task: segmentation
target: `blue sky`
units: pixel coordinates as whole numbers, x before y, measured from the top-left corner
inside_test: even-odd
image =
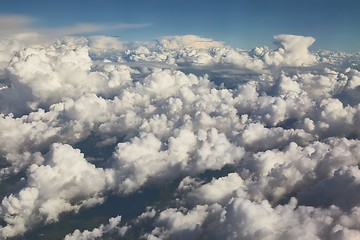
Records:
[[[34,19],[28,26],[34,29],[43,28],[49,29],[70,27],[80,23],[101,24],[100,28],[88,33],[78,33],[83,35],[102,34],[119,36],[122,40],[150,40],[163,36],[189,34],[194,34],[222,41],[234,47],[250,49],[254,47],[266,45],[271,46],[273,35],[284,33],[314,36],[317,40],[313,47],[332,50],[360,51],[360,1],[356,0],[254,0],[217,0],[191,0],[128,0],[118,1],[112,0],[96,1],[74,0],[51,1],[41,0],[28,1],[12,0],[0,0],[0,15],[6,15],[13,14],[25,16]],[[120,23],[138,24],[127,28],[103,27]]]

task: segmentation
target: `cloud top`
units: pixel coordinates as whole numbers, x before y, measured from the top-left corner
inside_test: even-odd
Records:
[[[357,239],[359,235],[359,184],[360,140],[359,55],[327,52],[312,52],[308,49],[315,40],[310,37],[287,35],[274,36],[279,49],[259,47],[249,51],[234,49],[216,41],[192,35],[161,38],[157,43],[143,44],[134,48],[116,38],[106,36],[70,37],[35,46],[16,39],[4,39],[0,41],[0,177],[5,187],[0,189],[1,200],[0,209],[0,238],[27,237],[45,225],[64,220],[64,214],[70,214],[76,220],[79,212],[92,213],[87,209],[104,204],[104,208],[115,201],[136,203],[137,211],[127,211],[127,206],[111,206],[112,213],[104,211],[105,215],[97,225],[74,226],[64,238],[94,239],[98,237],[161,239],[249,239]]]
[[[163,47],[167,49],[181,49],[185,48],[202,49],[207,49],[211,48],[224,47],[223,43],[215,41],[211,39],[201,37],[194,35],[185,35],[181,36],[178,36],[164,37],[158,40],[158,43]]]
[[[316,62],[316,56],[310,53],[308,49],[316,40],[312,37],[308,37],[293,35],[284,34],[274,36],[274,40],[275,39],[274,43],[285,51],[285,55],[284,60],[288,65],[296,65],[294,66],[308,65]]]

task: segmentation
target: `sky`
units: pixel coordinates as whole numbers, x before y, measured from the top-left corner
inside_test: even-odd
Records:
[[[189,1],[185,0],[150,0],[142,1],[138,0],[74,1],[66,0],[55,3],[43,0],[29,1],[22,1],[18,0],[8,1],[1,0],[0,15],[15,15],[29,18],[27,27],[36,28],[67,28],[82,23],[97,24],[96,31],[78,32],[83,35],[102,34],[117,36],[126,41],[139,40],[152,40],[161,36],[193,34],[211,38],[222,41],[234,47],[249,49],[259,46],[268,45],[272,42],[272,36],[278,34],[291,34],[312,36],[318,39],[313,48],[348,51],[360,51],[360,16],[357,12],[360,8],[360,2],[356,0],[318,0],[314,1],[306,0],[293,1],[277,0],[270,1],[258,0],[226,0],[222,1],[208,0]],[[113,24],[134,24],[127,27],[114,27]],[[1,23],[13,29],[15,27],[8,21],[8,25]]]
[[[158,0],[104,1],[35,1],[0,1],[0,239],[62,239],[66,240],[93,239],[185,239],[189,240],[208,239],[345,240],[360,239],[360,92],[359,4],[354,1],[291,0],[285,1],[185,1]],[[319,48],[352,52],[313,51]]]

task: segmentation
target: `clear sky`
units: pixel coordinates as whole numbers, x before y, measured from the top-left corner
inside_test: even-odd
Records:
[[[101,1],[75,0],[50,1],[46,0],[23,1],[17,0],[0,0],[0,15],[10,15],[25,16],[33,20],[25,26],[34,29],[52,29],[61,28],[65,29],[80,23],[87,23],[89,28],[88,32],[78,31],[80,26],[67,32],[86,35],[103,34],[119,36],[122,40],[150,40],[163,36],[189,34],[193,34],[222,41],[234,47],[250,49],[257,46],[271,45],[273,35],[284,33],[314,36],[317,40],[313,48],[352,51],[360,51],[360,0],[218,0],[105,0]],[[6,27],[18,27],[20,25],[0,23],[0,30]],[[134,24],[117,27],[119,23]],[[92,28],[92,24],[98,27]],[[20,26],[24,25],[23,21]]]

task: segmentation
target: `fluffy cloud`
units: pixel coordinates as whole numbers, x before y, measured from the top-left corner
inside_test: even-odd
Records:
[[[125,60],[138,61],[150,61],[163,62],[180,65],[208,66],[212,68],[206,70],[214,71],[215,69],[221,70],[225,67],[235,71],[241,69],[258,73],[265,72],[268,68],[295,67],[317,65],[319,57],[315,54],[310,52],[308,48],[312,45],[315,39],[310,37],[283,34],[274,36],[276,45],[278,49],[273,50],[267,47],[258,47],[249,52],[244,50],[228,48],[220,42],[216,42],[212,40],[191,35],[168,37],[160,38],[156,46],[150,45],[147,47],[142,46],[134,50],[128,50],[123,57]]]
[[[247,194],[247,188],[242,180],[234,189],[229,184],[236,186],[237,180],[224,186],[223,182],[234,178],[242,179],[231,174],[224,178],[214,179],[210,182],[196,188],[190,192],[191,198],[195,196],[198,201],[194,202],[190,199],[191,203],[195,203],[195,207],[190,210],[181,208],[177,209],[171,208],[165,210],[160,213],[156,221],[156,226],[146,239],[176,239],[181,235],[185,235],[192,239],[197,239],[201,236],[207,239],[217,239],[225,236],[229,239],[314,239],[355,239],[359,236],[358,219],[358,209],[357,204],[349,205],[350,202],[354,203],[359,201],[348,196],[357,188],[357,181],[353,178],[359,171],[358,167],[350,167],[335,173],[334,178],[320,182],[315,186],[316,190],[306,193],[300,203],[294,196],[287,204],[272,205],[266,200],[250,200]],[[339,186],[339,190],[343,193],[339,195],[332,191],[334,185]],[[187,223],[193,221],[195,217],[197,225],[188,226]],[[222,203],[222,206],[216,204],[210,205],[205,204],[213,201]],[[341,208],[334,205],[330,206],[329,202],[339,204]],[[345,206],[351,206],[345,211],[340,209]],[[303,206],[306,197],[306,204],[311,206]],[[313,197],[313,193],[320,194]],[[327,197],[323,198],[324,193]]]
[[[252,198],[257,199],[266,199],[270,201],[276,202],[293,193],[300,193],[308,188],[314,183],[333,176],[334,172],[344,166],[353,166],[357,164],[359,160],[359,154],[356,149],[359,143],[358,141],[351,141],[344,139],[333,139],[328,144],[320,142],[315,142],[305,147],[301,147],[293,142],[282,151],[276,150],[271,150],[256,153],[251,160],[246,161],[246,167],[253,175],[253,181],[249,182],[247,188]]]
[[[275,36],[274,35],[275,43],[282,49],[277,51],[280,53],[284,50],[284,59],[285,65],[297,66],[308,65],[316,62],[316,56],[310,53],[308,49],[316,40],[312,37],[308,37],[293,35],[280,34]]]
[[[3,222],[0,233],[3,238],[21,235],[29,231],[62,219],[61,213],[74,212],[99,204],[107,204],[105,200],[108,195],[117,194],[123,199],[140,197],[144,190],[157,197],[155,187],[166,188],[160,201],[141,203],[146,212],[138,217],[124,212],[115,213],[126,217],[122,221],[124,227],[119,227],[120,218],[111,218],[109,224],[83,231],[73,229],[65,238],[94,238],[116,234],[156,239],[204,238],[209,239],[356,239],[359,234],[358,224],[359,198],[356,194],[358,187],[360,152],[359,140],[360,102],[358,95],[360,74],[353,63],[360,60],[357,55],[308,51],[314,38],[279,34],[275,39],[279,49],[260,47],[247,51],[225,47],[222,43],[196,36],[179,36],[162,38],[155,44],[149,44],[131,49],[112,37],[66,38],[53,43],[30,47],[17,40],[2,40],[0,44],[0,98],[0,141],[1,179],[10,184],[0,191],[2,199],[0,216]]]
[[[7,224],[0,229],[1,236],[6,238],[22,234],[30,228],[39,223],[44,222],[52,222],[57,221],[60,214],[64,212],[73,211],[77,212],[82,207],[89,207],[103,202],[102,192],[109,188],[113,182],[112,172],[108,170],[99,169],[85,160],[84,155],[80,153],[80,150],[74,149],[69,145],[54,144],[45,156],[44,164],[38,165],[34,164],[30,166],[27,176],[27,185],[16,194],[11,194],[3,199],[1,205],[1,216]]]
[[[180,210],[172,208],[167,209],[161,212],[156,222],[159,227],[155,228],[150,234],[146,235],[146,238],[150,240],[161,239],[183,239],[184,236],[188,239],[199,239],[202,235],[202,229],[201,225],[207,220],[208,216],[213,214],[219,211],[219,206],[215,205],[209,207],[205,205],[200,205],[189,211],[186,209]]]
[[[328,232],[337,220],[338,209],[334,208],[330,210],[315,209],[311,207],[298,207],[296,210],[296,199],[291,199],[289,204],[283,206],[281,205],[274,208],[266,201],[258,202],[252,202],[246,199],[237,198],[233,201],[225,208],[224,217],[225,219],[221,227],[226,233],[229,239],[265,239],[263,238],[274,239],[326,239],[332,235]],[[310,219],[309,215],[313,216]]]
[[[168,149],[162,152],[164,147],[160,140],[150,133],[140,138],[136,138],[130,143],[119,143],[114,155],[115,161],[115,168],[119,170],[119,178],[125,179],[121,181],[120,190],[125,192],[134,191],[145,183],[147,179],[155,176],[159,178],[174,178],[179,174],[187,173],[192,175],[200,173],[206,170],[217,170],[228,164],[234,164],[243,158],[244,152],[242,148],[233,146],[226,138],[223,134],[219,134],[214,128],[207,132],[203,131],[197,136],[192,132],[187,130],[179,131],[178,136],[169,138]]]
[[[332,177],[323,180],[317,183],[312,189],[307,192],[301,193],[299,197],[300,201],[305,204],[309,204],[322,207],[326,206],[335,205],[345,210],[349,210],[358,205],[359,199],[359,195],[357,194],[359,187],[359,168],[354,166],[349,167],[344,167],[336,171]]]
[[[114,66],[110,64],[104,64],[97,66],[102,71],[91,71],[95,66],[89,56],[89,48],[84,45],[73,46],[73,42],[69,41],[64,44],[60,42],[46,49],[25,48],[17,53],[6,69],[7,74],[6,78],[10,81],[10,87],[2,90],[0,94],[4,100],[0,106],[3,112],[10,112],[20,114],[35,110],[41,107],[47,109],[52,104],[57,103],[66,98],[76,99],[85,94],[93,93],[108,96],[114,94],[120,85],[127,81],[131,80],[131,68],[124,66]]]
[[[122,50],[123,46],[123,45],[118,39],[114,37],[102,36],[91,36],[93,37],[89,37],[90,43],[89,45],[91,49],[91,53],[92,52],[98,55],[111,52],[118,51]]]
[[[166,49],[179,49],[186,48],[203,49],[207,49],[211,48],[222,47],[224,43],[213,41],[212,39],[204,38],[194,35],[184,35],[182,36],[178,36],[164,37],[158,40],[158,42],[161,46],[162,47]]]
[[[210,204],[216,203],[223,204],[228,202],[230,198],[234,195],[234,192],[243,188],[244,186],[244,182],[238,174],[234,173],[231,173],[227,176],[217,179],[212,179],[212,181],[197,188],[190,192],[187,197],[191,200],[196,202]]]
[[[0,51],[1,55],[0,60],[0,75],[2,78],[0,79],[4,78],[4,74],[3,70],[8,64],[13,57],[14,57],[15,53],[24,47],[24,45],[21,41],[14,39],[0,39]]]
[[[127,227],[118,227],[118,224],[119,226],[121,220],[121,216],[116,216],[118,217],[111,218],[109,219],[109,223],[105,225],[101,224],[98,228],[94,228],[92,231],[86,230],[82,232],[81,233],[79,229],[76,230],[71,234],[66,235],[64,239],[65,240],[87,240],[98,239],[102,237],[106,234],[113,232],[117,232],[117,234],[115,235],[122,236],[126,233],[127,229]]]

